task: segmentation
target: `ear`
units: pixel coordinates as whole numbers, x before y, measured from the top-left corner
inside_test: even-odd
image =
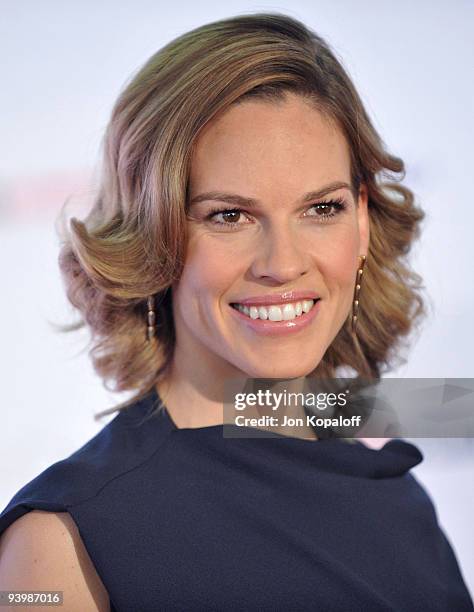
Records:
[[[369,213],[368,208],[368,191],[365,184],[360,184],[357,211],[359,235],[359,255],[367,255],[369,247],[370,235]]]

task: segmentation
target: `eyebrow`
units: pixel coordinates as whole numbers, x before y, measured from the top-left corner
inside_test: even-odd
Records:
[[[261,202],[257,199],[245,197],[237,194],[226,193],[219,191],[212,191],[210,192],[202,193],[192,198],[189,204],[191,205],[206,201],[218,201],[228,203],[234,205],[238,205],[245,206],[250,208],[260,206]],[[322,197],[336,190],[343,189],[349,189],[352,193],[352,189],[351,185],[343,181],[335,181],[317,190],[305,193],[301,199],[301,203],[305,204]]]

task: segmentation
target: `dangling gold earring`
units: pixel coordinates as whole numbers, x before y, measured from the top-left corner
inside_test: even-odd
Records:
[[[154,337],[155,333],[155,319],[154,300],[154,296],[149,296],[147,299],[148,310],[147,319],[148,323],[147,330],[147,340],[148,342]]]
[[[366,259],[366,255],[359,255],[359,267],[357,272],[357,276],[353,299],[352,316],[352,328],[351,330],[354,337],[356,336],[356,332],[358,317],[359,298],[359,294],[361,287],[361,282]]]

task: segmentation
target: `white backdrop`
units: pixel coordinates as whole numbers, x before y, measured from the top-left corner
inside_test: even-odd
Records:
[[[93,422],[92,414],[125,399],[106,392],[92,370],[85,350],[87,335],[83,332],[67,335],[56,334],[47,321],[69,322],[73,314],[64,295],[57,264],[58,244],[53,222],[65,198],[72,194],[79,203],[87,198],[88,181],[98,160],[99,145],[113,103],[126,80],[154,52],[177,35],[207,22],[243,12],[279,11],[300,19],[328,40],[352,76],[374,122],[392,153],[401,156],[407,164],[407,181],[427,214],[423,236],[413,253],[415,268],[423,275],[431,303],[431,314],[409,355],[407,364],[391,375],[410,377],[472,377],[474,294],[472,281],[474,212],[469,178],[472,173],[474,87],[472,79],[474,4],[470,1],[391,1],[316,0],[255,3],[235,0],[224,3],[203,0],[198,4],[187,2],[84,0],[80,2],[6,0],[1,1],[0,50],[3,61],[0,106],[0,260],[1,264],[0,349],[2,432],[0,451],[0,507],[4,507],[17,489],[55,461],[72,453],[107,422]],[[474,457],[472,440],[454,440],[416,441],[426,458],[414,471],[434,499],[440,521],[455,549],[467,584],[474,591],[473,504]]]

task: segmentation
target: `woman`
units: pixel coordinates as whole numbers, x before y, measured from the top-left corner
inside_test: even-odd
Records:
[[[333,610],[473,610],[455,555],[438,523],[432,501],[409,471],[423,459],[415,445],[393,439],[379,451],[338,438],[323,440],[313,432],[303,438],[275,434],[264,441],[249,435],[257,429],[246,426],[235,440],[224,437],[222,406],[227,382],[235,377],[288,380],[296,389],[305,378],[332,378],[345,366],[375,381],[393,365],[400,344],[424,313],[418,278],[404,259],[418,233],[423,212],[414,205],[412,193],[398,181],[404,162],[386,152],[347,74],[324,41],[298,21],[277,13],[241,16],[205,25],[176,39],[155,54],[126,87],[114,107],[105,138],[103,177],[98,199],[84,224],[75,219],[59,259],[69,298],[84,320],[92,332],[94,369],[118,391],[136,391],[111,422],[73,455],[51,466],[17,493],[0,516],[0,589],[63,591],[66,610]]]

